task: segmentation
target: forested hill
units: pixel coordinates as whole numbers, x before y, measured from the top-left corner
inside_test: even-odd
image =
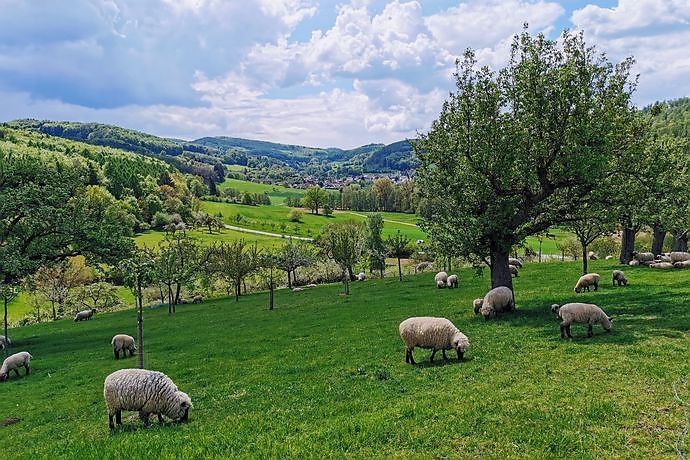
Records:
[[[9,128],[32,131],[91,144],[116,148],[160,159],[183,171],[200,174],[194,168],[203,169],[203,164],[212,166],[218,163],[229,165],[234,164],[256,166],[283,166],[296,172],[311,174],[330,171],[357,172],[406,171],[417,166],[409,141],[401,141],[390,145],[370,144],[352,149],[328,148],[318,148],[228,137],[206,137],[192,141],[164,138],[129,129],[103,124],[23,119],[4,123]]]
[[[690,98],[682,98],[655,104],[645,108],[644,112],[651,115],[652,126],[662,133],[680,137],[690,138]]]

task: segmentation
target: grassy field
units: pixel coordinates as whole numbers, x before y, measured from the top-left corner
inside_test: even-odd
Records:
[[[570,237],[574,236],[572,233],[562,229],[556,228],[549,230],[549,234],[553,235],[553,238],[545,238],[542,242],[542,254],[560,255],[561,251],[555,246],[560,242]],[[527,243],[534,252],[538,254],[539,248],[539,243],[537,237],[527,237]]]
[[[251,206],[236,204],[209,202],[204,201],[201,208],[207,212],[213,214],[221,213],[226,224],[274,233],[308,237],[314,237],[321,233],[324,227],[330,223],[341,222],[349,220],[362,221],[366,218],[360,213],[336,212],[332,216],[316,215],[305,212],[300,223],[290,222],[288,216],[291,211],[288,207],[280,205],[260,206]],[[404,234],[414,240],[425,238],[425,234],[415,226],[405,223],[385,222],[383,232],[384,236],[390,235],[399,230]],[[238,215],[242,216],[240,220],[236,220]]]
[[[108,342],[114,333],[135,333],[135,311],[97,315],[91,322],[75,323],[69,320],[11,330],[16,349],[33,353],[32,375],[1,384],[0,419],[19,417],[20,422],[0,428],[5,458],[397,457],[544,458],[676,458],[674,444],[688,423],[674,398],[672,383],[690,372],[690,317],[686,306],[690,293],[690,272],[629,268],[630,286],[616,289],[608,282],[613,263],[598,261],[591,263],[604,279],[600,291],[575,296],[571,289],[579,274],[579,263],[527,264],[516,281],[517,311],[489,322],[472,314],[470,302],[488,289],[488,276],[474,278],[469,270],[460,271],[460,290],[436,290],[430,273],[408,278],[401,285],[394,279],[353,284],[351,297],[341,297],[338,284],[300,292],[278,291],[275,311],[266,311],[266,293],[243,297],[239,303],[225,299],[180,307],[172,318],[162,309],[145,311],[146,367],[166,372],[194,400],[189,424],[142,427],[134,413],[123,413],[124,429],[109,433],[102,393],[103,378],[116,369],[135,365],[134,359],[115,362]],[[404,318],[418,315],[448,316],[471,339],[472,347],[464,362],[428,362],[428,351],[415,351],[419,366],[406,365],[397,326]],[[561,340],[549,305],[574,300],[599,303],[615,320],[611,334],[596,326],[594,338],[587,339],[585,326],[573,326],[574,340]],[[687,386],[680,388],[681,398],[690,399]]]
[[[255,242],[260,247],[269,247],[283,244],[283,239],[264,235],[248,233],[227,229],[223,229],[220,233],[215,230],[211,235],[205,230],[188,230],[187,234],[196,239],[202,244],[209,244],[218,241],[234,241],[239,239],[243,239],[251,243]],[[154,247],[165,238],[165,233],[158,231],[149,231],[135,236],[135,241],[137,245],[142,246]]]
[[[301,197],[305,194],[306,190],[302,189],[289,188],[278,185],[271,185],[236,179],[227,179],[222,183],[218,185],[218,189],[223,190],[229,188],[233,188],[244,192],[244,191],[252,193],[262,193],[267,192],[271,200],[271,204],[278,205],[283,204],[286,198],[291,197]]]

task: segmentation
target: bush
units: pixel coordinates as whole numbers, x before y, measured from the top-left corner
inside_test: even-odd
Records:
[[[163,230],[166,226],[170,224],[172,219],[170,215],[166,213],[162,212],[158,212],[153,216],[151,224],[152,228],[158,229],[159,230]]]
[[[567,257],[571,257],[572,259],[577,260],[580,255],[582,249],[580,244],[578,240],[574,237],[570,237],[560,242],[556,243],[556,247],[561,251],[563,255]]]
[[[620,250],[620,245],[618,241],[611,236],[601,236],[594,241],[590,246],[590,250],[597,254],[601,259],[609,255],[613,255],[617,254]]]
[[[288,219],[291,222],[301,222],[302,216],[303,218],[303,213],[301,210],[297,209],[293,209],[289,212]]]

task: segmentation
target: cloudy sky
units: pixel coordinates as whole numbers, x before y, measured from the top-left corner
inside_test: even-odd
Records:
[[[427,129],[453,85],[451,77],[455,59],[468,47],[476,49],[482,62],[498,67],[505,62],[509,40],[528,21],[531,30],[555,37],[563,28],[580,29],[615,62],[633,54],[641,77],[636,102],[640,106],[654,101],[690,95],[690,0],[417,0],[0,0],[0,121],[25,117],[111,123],[160,135],[190,139],[208,135],[225,135],[317,146],[351,147],[372,142],[393,142]]]

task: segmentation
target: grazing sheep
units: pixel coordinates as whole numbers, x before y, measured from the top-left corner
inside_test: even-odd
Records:
[[[589,251],[588,254],[588,259],[591,260],[598,260],[598,256],[593,251]]]
[[[612,260],[613,258],[613,256],[611,255],[607,255],[605,258],[605,260]]]
[[[519,271],[517,266],[511,264],[510,266],[509,264],[509,270],[511,274],[511,276],[515,277],[519,277]]]
[[[629,267],[630,266],[639,266],[640,264],[640,262],[638,260],[634,259],[628,262]]]
[[[126,357],[126,352],[129,351],[130,352],[130,356],[134,356],[134,352],[136,351],[136,347],[134,338],[128,335],[122,334],[116,334],[112,339],[111,344],[113,348],[115,359],[119,359],[119,355],[122,350],[123,354],[123,357]]]
[[[522,268],[522,263],[519,259],[510,257],[508,260],[509,265],[511,265],[515,266],[519,268]]]
[[[437,289],[442,289],[446,287],[446,283],[444,281],[440,280],[436,281],[436,283]]]
[[[572,338],[570,327],[572,323],[580,323],[588,325],[588,330],[587,337],[593,337],[592,325],[597,324],[601,324],[605,331],[610,332],[612,319],[599,307],[593,304],[579,303],[569,303],[564,305],[553,304],[551,310],[562,321],[560,325],[561,331],[561,339],[567,337]]]
[[[622,286],[627,286],[628,282],[628,281],[623,271],[619,270],[613,270],[612,275],[612,283],[615,287],[617,282],[618,286],[624,285]]]
[[[292,291],[295,292],[299,292],[304,291],[304,288],[300,287],[296,287],[292,288]]]
[[[513,293],[510,288],[503,286],[499,286],[489,291],[482,300],[480,308],[480,311],[485,320],[486,320],[500,312],[504,312],[513,311],[515,308]]]
[[[586,289],[589,293],[590,289],[590,286],[594,286],[595,292],[598,288],[599,281],[600,279],[600,275],[595,273],[588,273],[588,274],[581,276],[578,281],[574,289],[575,293],[579,293]]]
[[[457,275],[450,275],[447,280],[447,287],[450,289],[454,288],[458,288],[459,284],[459,280]]]
[[[438,272],[435,276],[435,282],[438,287],[439,280],[440,281],[442,281],[444,285],[447,283],[448,275],[446,272],[442,271],[440,272]]]
[[[445,318],[431,317],[411,317],[400,323],[399,328],[400,335],[406,346],[406,351],[405,362],[411,364],[416,364],[413,357],[413,351],[415,347],[428,349],[432,349],[432,353],[430,357],[430,362],[433,362],[435,354],[438,350],[442,350],[443,358],[447,359],[445,351],[452,349],[456,351],[459,361],[463,359],[464,354],[469,349],[470,345],[468,338],[455,327],[452,322]]]
[[[85,320],[90,320],[96,312],[96,308],[93,308],[89,310],[84,310],[79,312],[75,315],[74,320],[75,322]]]
[[[163,423],[163,414],[175,421],[180,421],[184,422],[188,420],[189,409],[193,407],[191,400],[187,394],[180,391],[170,378],[160,372],[141,369],[122,369],[112,373],[104,380],[104,395],[109,417],[109,427],[114,430],[113,416],[115,416],[117,425],[122,425],[121,418],[121,411],[138,411],[139,415],[145,426],[149,424],[149,415],[153,413],[157,414],[159,422]]]
[[[9,356],[4,361],[0,369],[0,381],[5,382],[9,375],[10,371],[14,371],[19,378],[19,368],[24,367],[26,376],[30,374],[30,361],[32,357],[29,352],[24,351]]]
[[[357,276],[357,280],[360,281],[364,281],[366,278],[366,274],[364,272],[360,272]]]
[[[195,295],[192,300],[192,303],[202,303],[204,299],[205,298],[201,295]]]
[[[656,261],[659,262],[664,262],[673,263],[671,257],[667,255],[663,254],[659,254],[661,255],[656,256]]]
[[[687,261],[680,261],[673,264],[674,267],[677,268],[681,269],[686,268],[690,268],[690,260],[685,260]]]
[[[304,286],[307,288],[313,288],[317,287],[317,284],[311,283]]]
[[[650,263],[649,266],[651,268],[666,270],[664,269],[670,269],[675,268],[673,264],[669,262],[659,262],[657,263]]]
[[[647,265],[651,263],[655,260],[655,256],[653,253],[649,252],[645,252],[641,253],[637,252],[633,252],[632,254],[634,259],[638,260],[640,264],[645,265]]]
[[[670,253],[669,258],[671,263],[681,262],[690,260],[690,253],[686,252],[675,251]]]
[[[478,298],[473,301],[473,308],[475,315],[478,314],[481,308],[483,301],[483,299],[482,298]]]
[[[427,269],[432,267],[432,263],[430,262],[422,262],[416,265],[414,270],[415,274],[422,272]]]
[[[3,349],[7,348],[12,345],[11,341],[9,337],[5,337],[4,335],[0,335],[0,350],[5,350]]]

